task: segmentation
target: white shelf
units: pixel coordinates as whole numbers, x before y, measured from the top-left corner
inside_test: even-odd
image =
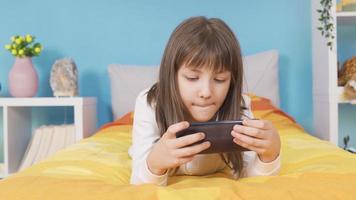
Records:
[[[2,173],[0,168],[0,177],[5,177],[13,173],[16,173],[20,164],[28,144],[29,144],[32,134],[32,124],[31,113],[33,107],[59,107],[66,106],[73,107],[74,113],[74,120],[76,140],[77,141],[90,136],[96,131],[96,124],[97,120],[96,115],[96,97],[67,97],[63,98],[49,97],[19,98],[6,98],[0,97],[0,107],[2,110],[4,145],[4,160]]]
[[[339,18],[340,16],[340,18],[345,17],[356,17],[356,12],[348,12],[342,11],[344,12],[336,12],[336,16]]]
[[[334,26],[333,33],[335,37],[333,41],[333,49],[326,45],[328,41],[326,39],[317,28],[318,27],[322,26],[319,20],[321,14],[316,11],[322,9],[319,0],[311,0],[312,34],[312,48],[313,80],[313,112],[314,130],[313,135],[317,137],[328,141],[338,146],[338,107],[339,99],[337,88],[337,51],[336,53],[337,42],[336,38],[337,22]],[[339,20],[343,17],[337,17],[336,14],[335,0],[333,0],[333,5],[331,8],[330,13],[333,19]]]
[[[0,98],[0,105],[4,106],[25,107],[35,107],[56,106],[76,106],[85,105],[83,106],[96,104],[96,99],[93,97],[84,97],[86,98],[78,97],[63,97],[59,98],[53,97],[47,97],[25,98],[15,98],[8,97],[4,98]]]
[[[356,12],[336,12],[337,23],[340,24],[356,24]]]
[[[342,39],[338,33],[338,26],[343,25],[352,26],[356,26],[356,12],[336,12],[336,0],[332,0],[332,6],[330,9],[330,14],[333,19],[336,19],[333,22],[334,28],[332,33],[335,37],[332,41],[333,46],[330,48],[326,45],[328,41],[316,27],[322,26],[321,22],[319,21],[320,13],[316,11],[322,9],[322,7],[319,0],[311,0],[312,34],[312,46],[313,78],[313,112],[314,130],[313,135],[337,145],[342,145],[342,140],[340,141],[339,128],[340,124],[339,120],[339,104],[356,104],[356,100],[350,101],[345,99],[343,95],[343,88],[338,86],[338,76],[337,72],[338,66],[338,61],[337,42]]]

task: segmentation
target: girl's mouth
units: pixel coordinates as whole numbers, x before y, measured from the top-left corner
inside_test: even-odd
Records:
[[[211,103],[209,104],[193,104],[193,106],[202,107],[202,108],[209,107],[215,104]]]

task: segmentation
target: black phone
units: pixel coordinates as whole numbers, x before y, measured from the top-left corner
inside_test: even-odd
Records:
[[[233,130],[233,126],[238,124],[243,125],[241,120],[235,121],[222,121],[202,122],[190,123],[189,127],[183,130],[176,133],[177,138],[196,133],[201,132],[205,133],[205,138],[191,145],[199,144],[208,141],[211,143],[211,146],[207,149],[198,154],[220,153],[224,152],[241,151],[251,151],[233,142],[233,137],[230,132]]]

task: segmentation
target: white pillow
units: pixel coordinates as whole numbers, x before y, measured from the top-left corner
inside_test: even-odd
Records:
[[[112,64],[108,66],[109,79],[110,77],[111,97],[111,102],[112,106],[113,118],[116,119],[125,114],[129,112],[134,110],[135,101],[137,96],[142,90],[151,86],[157,81],[158,77],[159,68],[156,66],[142,66],[130,65]]]
[[[263,52],[256,54],[243,57],[244,69],[244,86],[243,91],[252,93],[256,95],[270,99],[275,106],[279,107],[280,103],[279,96],[279,86],[278,65],[279,55],[277,50],[271,50]]]
[[[153,85],[158,79],[158,66],[141,66],[133,65],[111,64],[108,69],[111,87],[111,94],[113,118],[116,119],[120,117],[128,112],[133,111],[136,98],[140,91]],[[244,92],[248,92],[256,94],[256,95],[265,97],[270,99],[274,105],[279,106],[278,68],[278,51],[274,50],[265,51],[265,52],[243,57],[244,69]]]

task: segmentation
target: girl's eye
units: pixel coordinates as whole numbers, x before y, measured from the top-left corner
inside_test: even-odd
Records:
[[[219,83],[223,83],[227,80],[223,79],[213,79],[217,82]]]
[[[199,79],[198,77],[186,77],[187,80],[191,81],[195,81]]]

